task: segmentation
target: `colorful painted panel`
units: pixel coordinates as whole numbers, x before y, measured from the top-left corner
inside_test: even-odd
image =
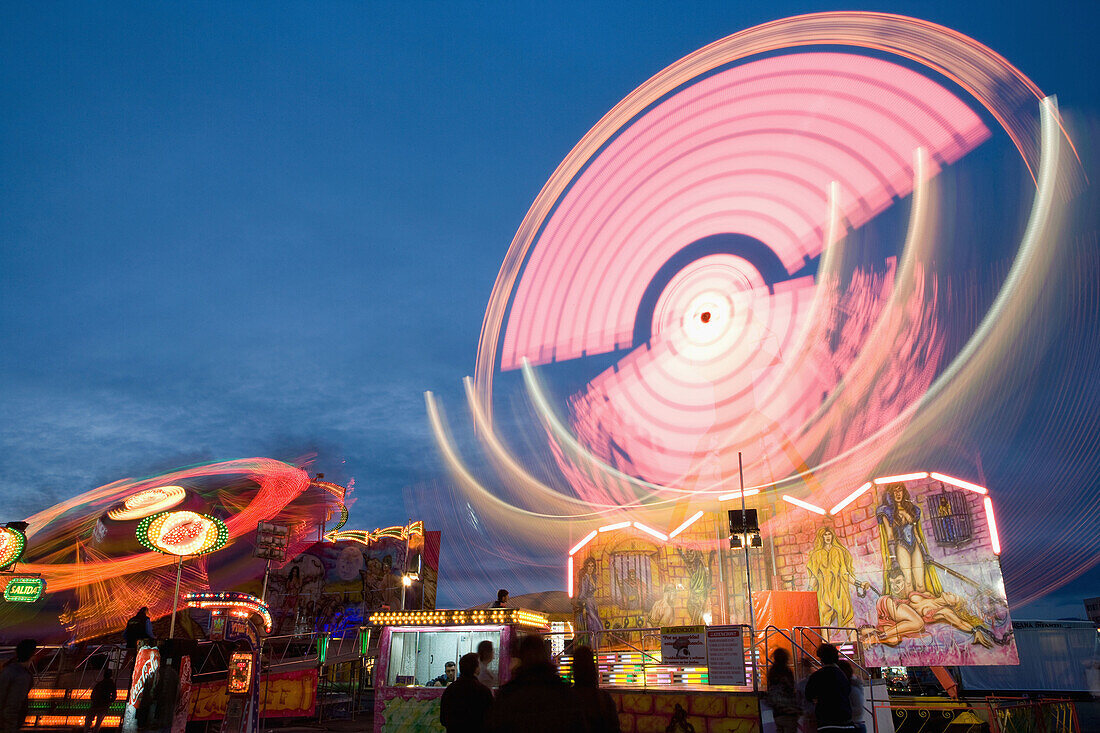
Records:
[[[817,592],[821,625],[826,627],[857,627],[869,666],[970,665],[1018,664],[1018,660],[996,546],[995,526],[983,487],[963,488],[919,474],[920,478],[878,483],[834,517],[809,519],[810,513],[796,511],[800,529],[776,536],[777,551],[794,584]]]

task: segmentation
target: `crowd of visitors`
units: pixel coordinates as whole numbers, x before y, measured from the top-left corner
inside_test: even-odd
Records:
[[[495,733],[618,733],[620,729],[617,709],[611,697],[599,688],[594,654],[590,648],[581,645],[574,650],[573,685],[562,679],[552,661],[547,640],[536,634],[520,639],[514,655],[519,662],[509,681],[500,687],[495,696],[484,682],[481,668],[493,659],[492,645],[483,641],[477,652],[464,655],[459,661],[459,677],[449,685],[441,698],[440,719],[448,733],[468,733],[488,731]]]
[[[785,648],[778,648],[772,653],[771,663],[766,676],[767,688],[764,698],[772,711],[777,733],[793,733],[798,730],[800,717],[805,715],[814,719],[817,731],[851,731],[867,733],[863,722],[864,700],[862,685],[849,661],[841,659],[838,649],[833,644],[823,643],[817,648],[816,655],[822,665],[806,679],[803,691],[798,689],[790,664],[790,654]]]

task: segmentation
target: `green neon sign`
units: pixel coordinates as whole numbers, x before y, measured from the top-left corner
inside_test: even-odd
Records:
[[[43,578],[15,577],[10,580],[4,590],[4,600],[10,602],[32,603],[38,601],[45,591],[46,584]]]

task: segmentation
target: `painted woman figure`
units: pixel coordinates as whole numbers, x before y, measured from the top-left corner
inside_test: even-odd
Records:
[[[904,579],[906,590],[926,592],[938,597],[943,591],[934,567],[925,563],[928,554],[926,541],[920,524],[921,509],[912,499],[903,483],[895,483],[887,486],[876,511],[880,529],[881,546],[883,557],[884,587],[889,587],[889,576],[892,568],[899,568]]]
[[[592,634],[604,630],[598,614],[598,606],[596,602],[596,595],[598,591],[598,569],[596,561],[593,557],[587,557],[584,562],[578,582],[578,591],[577,598],[582,616],[578,625],[588,633]],[[593,637],[591,641],[596,641]]]
[[[854,567],[852,553],[837,541],[834,531],[831,527],[823,526],[817,530],[813,548],[808,556],[807,565],[811,581],[811,588],[817,592],[819,607],[819,623],[825,627],[851,627],[854,615],[850,592],[850,585],[859,585],[854,576]]]

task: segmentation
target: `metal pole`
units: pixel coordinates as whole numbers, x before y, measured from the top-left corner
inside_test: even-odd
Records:
[[[180,555],[178,560],[177,571],[177,576],[173,601],[173,609],[170,630],[169,639],[173,638],[176,620],[176,614],[178,603],[182,570],[182,564],[184,556]]]
[[[406,603],[406,591],[407,587],[406,582],[408,558],[410,549],[411,535],[409,528],[412,519],[409,519],[405,528],[406,540],[406,546],[402,566],[401,589],[402,587],[401,598],[401,610],[404,611]]]
[[[268,582],[270,566],[270,559],[268,559],[265,566],[265,573],[263,582],[263,586],[261,595],[261,599],[266,605],[266,591],[268,586]]]
[[[744,548],[746,567],[746,576],[748,595],[747,601],[750,620],[750,628],[753,635],[755,635],[755,624],[752,597],[751,571],[749,549],[749,541],[746,533],[742,543]],[[742,528],[745,528],[747,524],[747,516],[744,491],[745,491],[743,472],[742,457],[740,450],[738,453],[739,475],[741,494],[741,510],[742,514],[741,521]]]

